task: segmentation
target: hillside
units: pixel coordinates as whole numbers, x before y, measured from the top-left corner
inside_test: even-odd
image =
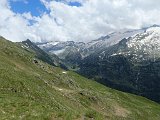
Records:
[[[73,72],[69,71],[65,71],[62,69],[48,64],[37,58],[36,52],[19,44],[10,42],[1,37],[0,40],[0,118],[3,120],[18,120],[22,119],[31,120],[53,120],[60,119],[73,120],[71,119],[79,120],[84,119],[107,120],[159,120],[160,118],[160,105],[145,98],[130,94],[122,92],[117,91],[106,87],[100,84],[85,78]]]

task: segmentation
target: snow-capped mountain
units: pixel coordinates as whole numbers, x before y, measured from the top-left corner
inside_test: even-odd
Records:
[[[130,51],[134,50],[133,56],[134,55],[133,59],[147,60],[152,59],[152,61],[156,61],[156,59],[160,58],[160,27],[153,27],[148,29],[143,33],[139,34],[138,34],[130,39],[127,43],[127,46],[129,50]],[[130,54],[129,52],[128,54]]]
[[[93,51],[98,49],[102,49],[113,45],[116,44],[122,40],[122,39],[131,37],[132,36],[136,34],[144,32],[144,29],[141,29],[137,30],[123,30],[115,32],[112,33],[107,35],[108,36],[99,37],[101,38],[92,41],[86,44],[86,48],[88,48],[88,50],[92,50]]]
[[[57,55],[62,59],[65,59],[65,55],[66,57],[68,52],[69,53],[72,52],[80,54],[82,59],[90,55],[91,54],[101,50],[105,48],[113,45],[118,43],[118,42],[124,38],[127,38],[133,35],[144,32],[144,29],[140,29],[138,30],[124,30],[112,33],[105,36],[103,36],[95,40],[93,40],[87,43],[81,42],[68,41],[64,42],[60,41],[51,42],[41,43],[37,43],[38,46],[42,49],[50,53],[53,53]]]
[[[66,49],[70,47],[75,48],[77,48],[77,51],[79,47],[80,48],[86,43],[80,42],[68,41],[64,42],[60,41],[55,41],[57,42],[53,42],[41,43],[37,43],[38,46],[42,49],[50,53],[53,53],[58,55],[64,52],[65,52]]]
[[[154,26],[146,29],[144,29],[144,31],[123,39],[121,40],[116,44],[104,48],[97,52],[93,54],[88,56],[81,61],[79,73],[90,78],[92,78],[103,84],[119,90],[125,91],[142,95],[156,101],[160,101],[160,95],[156,93],[160,93],[160,27],[156,26]]]
[[[54,41],[56,42],[52,41],[50,42],[46,42],[40,43],[36,43],[40,48],[47,51],[47,50],[51,49],[51,48],[61,42],[59,41]]]
[[[150,61],[154,62],[158,59],[160,58],[160,27],[151,27],[147,29],[142,33],[136,34],[135,35],[130,37],[131,38],[126,39],[126,46],[122,48],[120,48],[117,52],[112,54],[112,56],[117,55],[122,55],[130,57],[131,60],[135,62],[139,62]]]
[[[69,65],[69,67],[78,63],[82,60],[83,56],[82,51],[83,47],[84,49],[85,43],[81,42],[68,41],[64,42],[57,41],[55,42],[39,43],[36,44],[42,49],[50,54],[54,54],[58,56],[64,63],[69,64],[68,67]]]

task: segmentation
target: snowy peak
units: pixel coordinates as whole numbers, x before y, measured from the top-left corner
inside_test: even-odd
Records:
[[[91,47],[95,49],[96,48],[100,49],[98,48],[108,47],[116,44],[122,40],[122,39],[131,37],[132,36],[136,34],[144,32],[144,30],[142,29],[138,29],[140,30],[123,30],[115,32],[112,33],[107,35],[108,36],[100,37],[99,39],[95,40],[92,41],[87,44],[89,49],[89,47]]]
[[[126,43],[127,46],[128,47],[123,50],[121,48],[117,54],[122,54],[126,56],[132,56],[132,60],[138,62],[146,61],[150,61],[150,60],[154,62],[155,61],[160,58],[160,27],[151,27],[149,28],[145,31],[142,33],[137,34],[129,38]]]
[[[146,30],[147,34],[148,33],[160,34],[160,27],[156,26],[158,27],[151,27]]]
[[[40,48],[46,50],[51,48],[56,45],[60,43],[60,41],[49,41],[51,42],[40,43],[36,43]]]
[[[142,49],[143,47],[143,50],[145,46],[147,46],[153,50],[154,49],[159,49],[160,47],[160,27],[154,27],[147,29],[146,32],[139,34],[138,34],[131,38],[127,44],[129,48],[134,47],[132,46],[136,46],[138,47],[134,50],[138,49]]]
[[[83,49],[85,45],[85,43],[81,42],[68,41],[62,42],[64,41],[58,41],[54,42],[50,42],[41,44],[38,44],[39,47],[47,52],[52,54],[56,54],[59,58],[64,59],[67,55],[73,53],[71,54],[76,53],[80,54],[79,51],[81,51],[82,47]]]

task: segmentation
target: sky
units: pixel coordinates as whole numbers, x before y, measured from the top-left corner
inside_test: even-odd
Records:
[[[102,36],[104,36],[111,32],[123,29],[138,29],[156,24],[160,25],[160,0],[99,0],[0,0],[0,35],[11,41],[15,42],[22,41],[28,39],[34,42],[59,41],[81,41],[85,42],[96,39]]]

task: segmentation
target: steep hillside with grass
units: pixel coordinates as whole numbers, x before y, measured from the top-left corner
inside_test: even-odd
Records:
[[[121,92],[108,88],[95,82],[85,78],[75,73],[69,71],[65,71],[57,67],[52,66],[36,58],[36,53],[31,50],[27,50],[30,48],[23,48],[21,45],[14,43],[8,41],[3,38],[0,38],[0,119],[5,120],[25,120],[23,119],[30,120],[71,120],[81,120],[85,119],[106,120],[160,120],[160,105],[145,98],[134,95]]]

